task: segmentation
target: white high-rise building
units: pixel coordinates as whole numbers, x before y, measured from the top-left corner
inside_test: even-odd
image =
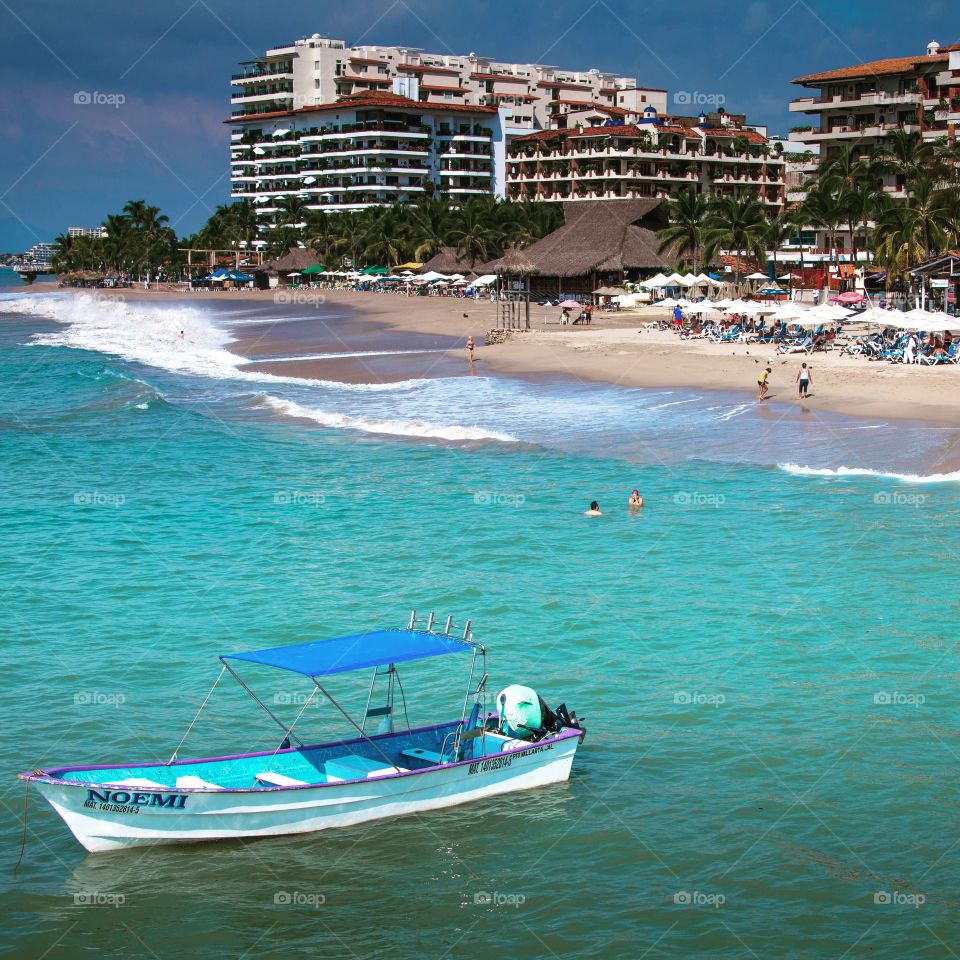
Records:
[[[506,108],[505,123],[521,132],[566,127],[565,117],[572,109],[602,110],[612,119],[622,118],[625,112],[640,113],[649,105],[661,114],[666,111],[667,91],[638,86],[636,79],[594,69],[576,72],[548,65],[499,62],[473,53],[463,56],[427,53],[417,48],[365,45],[347,48],[344,41],[315,35],[269,51],[241,65],[243,70],[231,78],[233,118],[334,103],[341,96],[360,93],[390,92],[397,78],[417,78],[417,99],[432,106],[465,105]]]

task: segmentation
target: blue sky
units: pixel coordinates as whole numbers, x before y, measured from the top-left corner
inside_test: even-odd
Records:
[[[508,60],[545,62],[572,69],[599,68],[637,76],[642,84],[726,98],[727,108],[783,133],[794,123],[786,104],[797,92],[788,82],[798,75],[870,59],[923,53],[929,40],[958,43],[960,19],[955,1],[933,0],[908,5],[887,0],[761,0],[746,2],[707,0],[521,0],[350,0],[342,3],[275,0],[170,0],[159,3],[0,0],[0,251],[17,251],[75,225],[94,225],[133,197],[161,206],[180,233],[197,229],[217,204],[229,202],[227,132],[222,122],[229,114],[229,78],[238,61],[313,32],[354,42],[405,44],[437,52],[475,52]],[[101,94],[101,104],[74,103],[77,91]]]

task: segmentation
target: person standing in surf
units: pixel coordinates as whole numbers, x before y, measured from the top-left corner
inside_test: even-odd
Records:
[[[467,352],[468,364],[470,369],[472,370],[474,365],[474,357],[476,344],[473,337],[469,336],[466,342],[465,348]]]
[[[766,397],[769,388],[768,379],[772,371],[770,367],[767,367],[758,379],[758,401],[763,401]]]
[[[812,370],[805,361],[797,373],[796,382],[798,383],[799,397],[802,399],[807,398],[809,385],[812,383]]]

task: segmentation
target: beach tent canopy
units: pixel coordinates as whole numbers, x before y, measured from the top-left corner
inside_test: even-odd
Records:
[[[362,275],[371,276],[386,276],[389,272],[386,267],[378,265],[374,265],[363,268],[361,272]]]
[[[252,652],[221,655],[220,660],[240,660],[290,671],[309,677],[316,677],[448,654],[471,652],[475,647],[458,638],[411,630],[383,630],[302,644],[270,648]]]
[[[321,274],[326,272],[325,267],[321,264],[314,264],[309,266],[308,266],[302,270],[302,274],[307,275]]]
[[[444,280],[448,279],[446,275],[435,271],[430,271],[417,278],[422,282],[429,282],[441,279]]]
[[[252,282],[253,277],[240,271],[234,270],[230,270],[226,279],[228,279],[237,282]]]
[[[495,274],[489,274],[478,277],[468,285],[475,287],[484,287],[496,282],[497,278]]]
[[[758,271],[749,275],[744,279],[749,280],[754,280],[765,281],[769,279],[767,274],[762,273]]]
[[[423,263],[419,262],[407,262],[409,263],[400,264],[394,268],[398,272],[418,270],[422,268]]]
[[[641,281],[638,286],[649,289],[663,287],[666,283],[668,278],[662,273],[658,273],[653,277],[647,280]]]
[[[601,287],[593,291],[593,294],[599,296],[618,296],[624,293],[624,289],[606,286],[605,287]]]

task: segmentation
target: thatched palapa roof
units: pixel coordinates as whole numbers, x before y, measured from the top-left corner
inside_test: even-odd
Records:
[[[522,253],[540,275],[564,277],[584,276],[599,272],[618,272],[629,269],[658,269],[669,265],[657,252],[658,241],[655,231],[666,225],[666,210],[660,200],[655,199],[574,201],[562,203],[565,224],[525,249]]]
[[[468,258],[459,256],[456,246],[442,246],[436,254],[429,260],[422,264],[422,272],[432,271],[449,275],[457,273],[465,275],[475,272],[475,269]]]
[[[291,247],[285,255],[279,259],[266,262],[262,268],[282,273],[301,271],[310,266],[317,265],[319,261],[316,255],[312,250],[298,247]]]
[[[526,252],[515,247],[511,247],[500,258],[483,265],[481,269],[484,274],[531,276],[539,272],[535,263],[527,256]]]

